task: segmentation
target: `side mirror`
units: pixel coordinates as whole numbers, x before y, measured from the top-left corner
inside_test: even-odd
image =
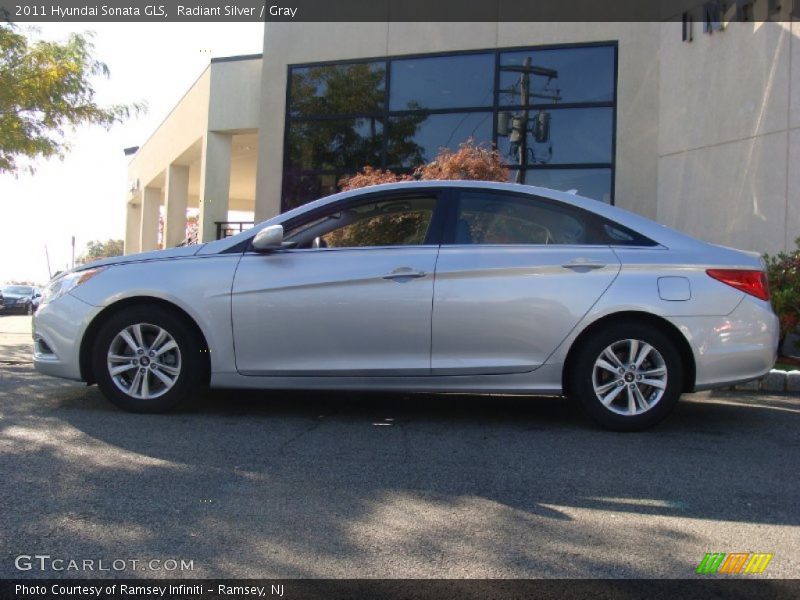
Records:
[[[258,232],[253,239],[252,244],[253,248],[258,251],[272,251],[283,247],[283,240],[284,230],[282,225],[273,225],[265,228]]]

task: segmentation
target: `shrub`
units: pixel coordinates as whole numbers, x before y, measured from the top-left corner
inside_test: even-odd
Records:
[[[771,302],[780,322],[780,334],[781,348],[787,334],[795,332],[800,321],[800,238],[796,238],[795,243],[796,249],[788,253],[782,252],[772,257],[765,253],[764,257],[767,267],[767,274],[770,288]]]

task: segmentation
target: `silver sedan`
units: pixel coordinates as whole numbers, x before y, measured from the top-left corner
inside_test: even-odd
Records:
[[[93,383],[117,406],[133,412],[162,412],[192,398],[192,391],[202,385],[227,388],[388,390],[569,396],[603,427],[635,431],[656,424],[672,410],[682,393],[729,385],[763,376],[775,362],[778,336],[777,319],[770,306],[763,264],[757,255],[705,243],[618,208],[567,193],[520,185],[470,182],[415,182],[377,186],[330,196],[278,216],[236,236],[209,243],[108,259],[81,266],[49,282],[34,320],[34,363],[41,373]]]

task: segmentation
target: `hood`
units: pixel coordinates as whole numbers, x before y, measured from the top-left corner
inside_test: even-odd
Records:
[[[75,271],[81,271],[101,266],[107,266],[127,263],[178,258],[186,257],[195,255],[206,244],[198,244],[196,245],[177,247],[154,251],[113,257],[98,260],[87,263],[75,268]]]

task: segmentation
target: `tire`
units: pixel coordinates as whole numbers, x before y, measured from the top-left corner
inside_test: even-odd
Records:
[[[93,373],[102,392],[113,404],[126,411],[138,413],[161,413],[171,411],[187,400],[202,383],[206,367],[201,355],[204,344],[183,316],[162,307],[141,305],[124,309],[110,317],[99,329],[92,352]],[[118,372],[112,376],[111,368]]]
[[[588,416],[605,428],[616,431],[639,431],[652,426],[663,420],[675,407],[683,389],[683,369],[679,352],[674,342],[664,332],[648,323],[612,324],[596,332],[579,347],[569,375],[569,390],[579,405]],[[630,362],[631,348],[636,358]]]

